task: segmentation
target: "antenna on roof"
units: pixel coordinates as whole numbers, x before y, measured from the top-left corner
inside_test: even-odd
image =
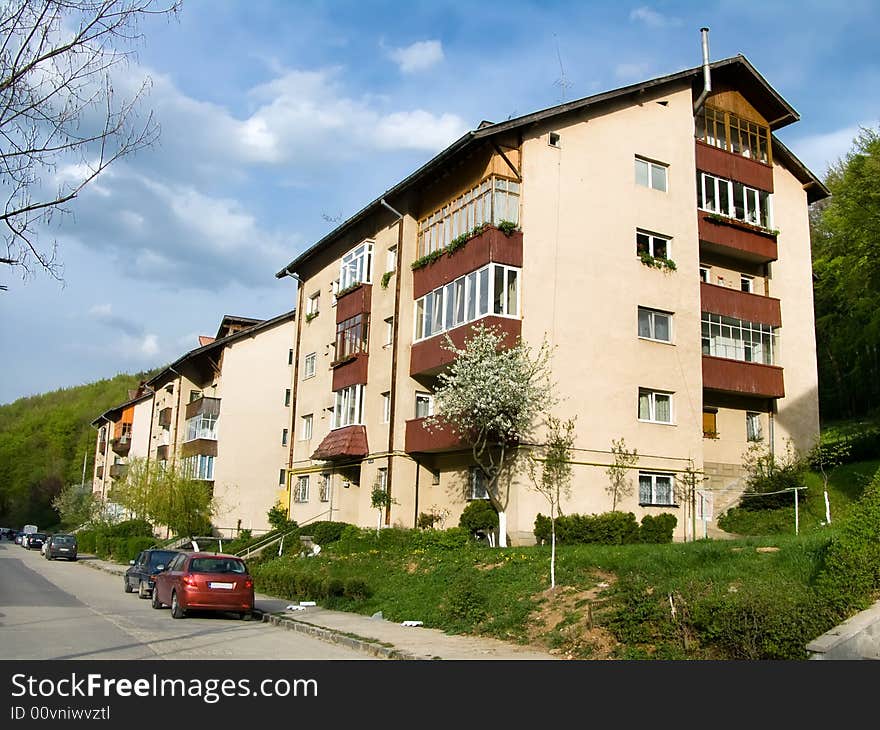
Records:
[[[561,89],[561,101],[565,101],[566,89],[571,87],[572,83],[566,78],[558,42],[558,37],[554,33],[554,37],[556,40],[556,47],[560,70],[560,77],[554,82],[554,86],[559,86]]]

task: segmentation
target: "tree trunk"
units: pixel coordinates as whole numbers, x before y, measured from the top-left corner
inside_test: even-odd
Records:
[[[551,582],[551,589],[555,589],[555,559],[556,551],[555,528],[555,516],[551,521],[551,566],[550,570]]]
[[[499,520],[498,535],[498,547],[507,547],[507,538],[506,534],[507,530],[507,523],[506,512],[503,510],[499,510],[498,515]]]

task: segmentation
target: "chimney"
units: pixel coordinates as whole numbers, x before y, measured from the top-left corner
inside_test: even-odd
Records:
[[[700,29],[701,33],[702,47],[702,58],[704,85],[700,95],[694,104],[694,114],[697,114],[711,90],[711,80],[709,64],[709,46],[708,39],[709,27],[704,27]]]

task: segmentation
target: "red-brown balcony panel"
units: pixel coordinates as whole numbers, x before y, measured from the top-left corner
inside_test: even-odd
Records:
[[[162,409],[159,414],[158,422],[160,426],[170,426],[172,422],[172,407],[167,407]]]
[[[746,292],[736,289],[701,282],[701,311],[736,318],[741,320],[769,325],[776,327],[781,327],[781,307],[779,299]]]
[[[413,296],[416,300],[431,291],[481,267],[491,262],[522,268],[523,252],[523,235],[521,231],[514,231],[509,237],[496,228],[487,228],[483,233],[471,239],[461,248],[450,255],[446,253],[433,262],[413,271]]]
[[[337,298],[336,309],[336,325],[359,314],[371,312],[371,299],[372,285],[363,283]]]
[[[120,437],[112,439],[110,443],[113,452],[121,456],[125,456],[129,453],[131,444],[131,437],[130,433],[126,433]]]
[[[775,235],[760,228],[734,219],[721,217],[702,211],[698,211],[698,226],[701,249],[708,252],[737,257],[742,260],[757,263],[766,263],[778,259],[778,249]]]
[[[410,375],[433,375],[438,373],[454,359],[452,354],[442,346],[446,343],[446,334],[448,334],[456,347],[462,348],[467,340],[472,336],[472,326],[482,324],[487,327],[497,326],[506,336],[502,343],[509,347],[513,347],[521,333],[522,324],[520,320],[494,316],[488,316],[414,344],[411,349],[411,356]]]
[[[426,418],[418,418],[406,421],[405,442],[405,450],[409,453],[432,453],[458,451],[469,447],[448,427],[427,429],[424,425]]]
[[[156,457],[158,461],[166,461],[169,457],[170,449],[169,445],[162,445],[157,447],[157,452]]]
[[[128,464],[111,464],[109,470],[109,476],[114,479],[118,479],[123,478],[126,476],[128,469]]]
[[[218,450],[217,445],[217,441],[214,439],[199,438],[188,441],[181,445],[181,456],[183,458],[194,455],[202,455],[217,456]]]
[[[783,376],[783,371],[781,367],[703,355],[702,360],[703,389],[712,391],[770,398],[780,398],[785,396]]]
[[[185,410],[185,417],[187,420],[198,415],[204,415],[219,416],[221,399],[209,397],[199,397],[187,404]]]
[[[338,461],[362,458],[367,455],[368,449],[365,425],[354,425],[333,430],[326,436],[311,456],[312,460],[331,461]]]
[[[353,355],[347,359],[333,364],[332,390],[337,391],[342,389],[351,385],[367,383],[368,361],[368,353],[361,352]]]
[[[748,186],[772,193],[773,189],[773,170],[770,165],[709,145],[697,139],[696,144],[696,166],[697,170],[715,175],[729,180],[741,182]]]
[[[101,479],[103,479],[104,475],[104,467],[103,465],[96,467],[96,478]]]

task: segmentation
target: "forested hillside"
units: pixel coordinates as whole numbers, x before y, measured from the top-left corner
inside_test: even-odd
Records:
[[[90,425],[95,418],[108,409],[128,400],[128,390],[136,388],[139,382],[150,377],[149,373],[119,374],[114,378],[25,398],[0,407],[0,525],[14,528],[30,522],[46,529],[57,524],[59,518],[51,506],[51,501],[65,485],[82,481],[84,457],[86,461],[86,481],[90,480],[94,464],[96,432]]]

